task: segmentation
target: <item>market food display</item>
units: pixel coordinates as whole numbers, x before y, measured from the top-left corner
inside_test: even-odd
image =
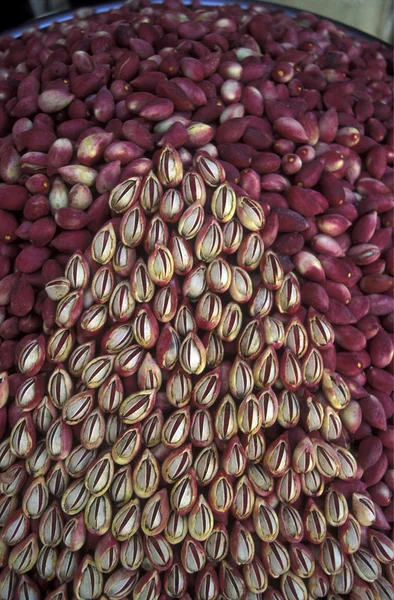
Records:
[[[391,50],[377,42],[350,36],[340,26],[305,12],[294,16],[260,5],[185,5],[171,0],[159,4],[133,2],[101,13],[86,8],[44,30],[32,27],[19,38],[0,36],[0,600],[169,600],[307,600],[312,599],[389,600],[394,594],[394,544],[392,540],[394,474],[393,277],[393,60]]]

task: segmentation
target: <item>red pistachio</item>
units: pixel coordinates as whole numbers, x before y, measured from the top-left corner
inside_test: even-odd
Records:
[[[386,423],[386,419],[383,407],[379,401],[375,396],[371,395],[360,399],[360,405],[362,410],[363,418],[369,423],[376,428],[381,430],[385,430],[387,426]]]
[[[378,437],[372,436],[363,440],[362,440],[359,446],[358,451],[358,459],[364,470],[374,465],[379,459],[382,453],[383,448],[381,440]]]
[[[316,191],[307,189],[297,186],[293,186],[288,189],[287,195],[290,208],[307,217],[316,215],[328,208],[327,202],[323,196]]]
[[[374,387],[380,391],[387,393],[391,393],[394,389],[394,376],[389,372],[379,368],[371,366],[367,371],[367,378],[369,383]]]
[[[320,283],[325,281],[325,272],[323,267],[321,263],[315,255],[305,250],[302,250],[293,256],[293,261],[297,270],[300,274],[306,278],[316,282]]]
[[[18,226],[18,223],[15,217],[10,213],[4,210],[0,210],[0,237],[3,242],[8,243],[13,242],[17,239],[16,230]]]
[[[303,126],[299,122],[294,119],[290,117],[281,117],[274,121],[274,127],[279,134],[285,138],[295,142],[302,143],[308,142],[308,137]]]
[[[106,148],[112,141],[114,137],[113,133],[107,133],[104,132],[100,133],[96,133],[85,137],[80,143],[78,147],[77,156],[78,159],[81,164],[89,167],[94,164],[100,161]]]
[[[31,221],[37,220],[37,219],[48,215],[50,211],[50,204],[47,198],[42,195],[38,194],[36,195],[30,196],[25,205],[23,211],[25,218]]]
[[[22,210],[26,202],[28,197],[28,193],[26,189],[22,186],[16,185],[4,185],[0,187],[0,208],[7,210]]]
[[[380,328],[376,335],[372,339],[370,345],[370,352],[372,364],[376,367],[382,368],[387,367],[390,363],[393,357],[394,351],[394,347],[391,335],[382,328]]]
[[[22,317],[28,314],[32,309],[34,305],[35,296],[34,291],[31,285],[24,279],[20,278],[12,289],[10,304],[13,314],[18,317]]]
[[[73,94],[67,92],[59,89],[60,90],[49,90],[41,93],[38,98],[38,105],[41,110],[46,113],[53,113],[62,110],[68,106],[74,98]]]
[[[42,247],[47,245],[53,238],[55,234],[56,230],[56,224],[52,217],[42,217],[44,218],[37,219],[32,225],[29,230],[29,240],[36,246]]]
[[[97,172],[92,168],[80,165],[70,165],[68,166],[63,166],[58,168],[58,172],[64,180],[65,182],[73,185],[78,183],[82,183],[88,185],[89,187],[93,185],[95,181],[97,176]]]

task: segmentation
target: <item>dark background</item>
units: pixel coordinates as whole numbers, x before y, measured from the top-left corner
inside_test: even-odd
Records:
[[[82,6],[97,5],[105,0],[3,0],[1,4],[0,33],[3,33],[9,29],[19,26],[28,21],[41,16],[69,9],[78,8]]]
[[[3,7],[0,23],[0,31],[2,32],[19,25],[28,20],[34,18],[33,10],[28,0],[11,0],[7,1],[7,5]]]

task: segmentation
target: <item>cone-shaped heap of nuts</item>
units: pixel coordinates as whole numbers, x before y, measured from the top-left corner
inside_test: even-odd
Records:
[[[0,523],[3,527],[1,544],[10,550],[8,565],[0,575],[0,589],[15,590],[22,583],[35,592],[34,577],[49,582],[48,600],[62,600],[186,598],[209,600],[340,598],[352,592],[352,598],[390,598],[394,545],[375,525],[375,508],[360,482],[357,464],[343,436],[343,413],[351,402],[348,387],[338,374],[325,369],[325,357],[334,343],[334,331],[322,313],[301,310],[299,281],[273,251],[264,249],[265,216],[262,206],[225,181],[222,164],[204,153],[196,153],[192,170],[185,174],[177,151],[168,145],[156,155],[157,171],[121,182],[109,195],[113,218],[98,232],[86,254],[76,251],[66,266],[64,276],[47,284],[47,294],[58,303],[47,346],[43,336],[26,343],[19,355],[19,370],[27,377],[16,396],[17,416],[9,438],[1,444]],[[0,385],[6,395],[6,377]]]

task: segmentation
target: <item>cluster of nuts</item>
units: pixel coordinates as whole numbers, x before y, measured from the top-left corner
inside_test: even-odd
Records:
[[[20,39],[0,37],[0,389],[0,600],[312,600],[389,600],[394,594],[394,544],[392,538],[394,474],[393,209],[392,56],[381,44],[349,38],[339,27],[304,12],[294,17],[260,6],[185,6],[174,0],[159,5],[132,1],[120,8],[97,14],[87,9],[45,31],[27,30]]]

